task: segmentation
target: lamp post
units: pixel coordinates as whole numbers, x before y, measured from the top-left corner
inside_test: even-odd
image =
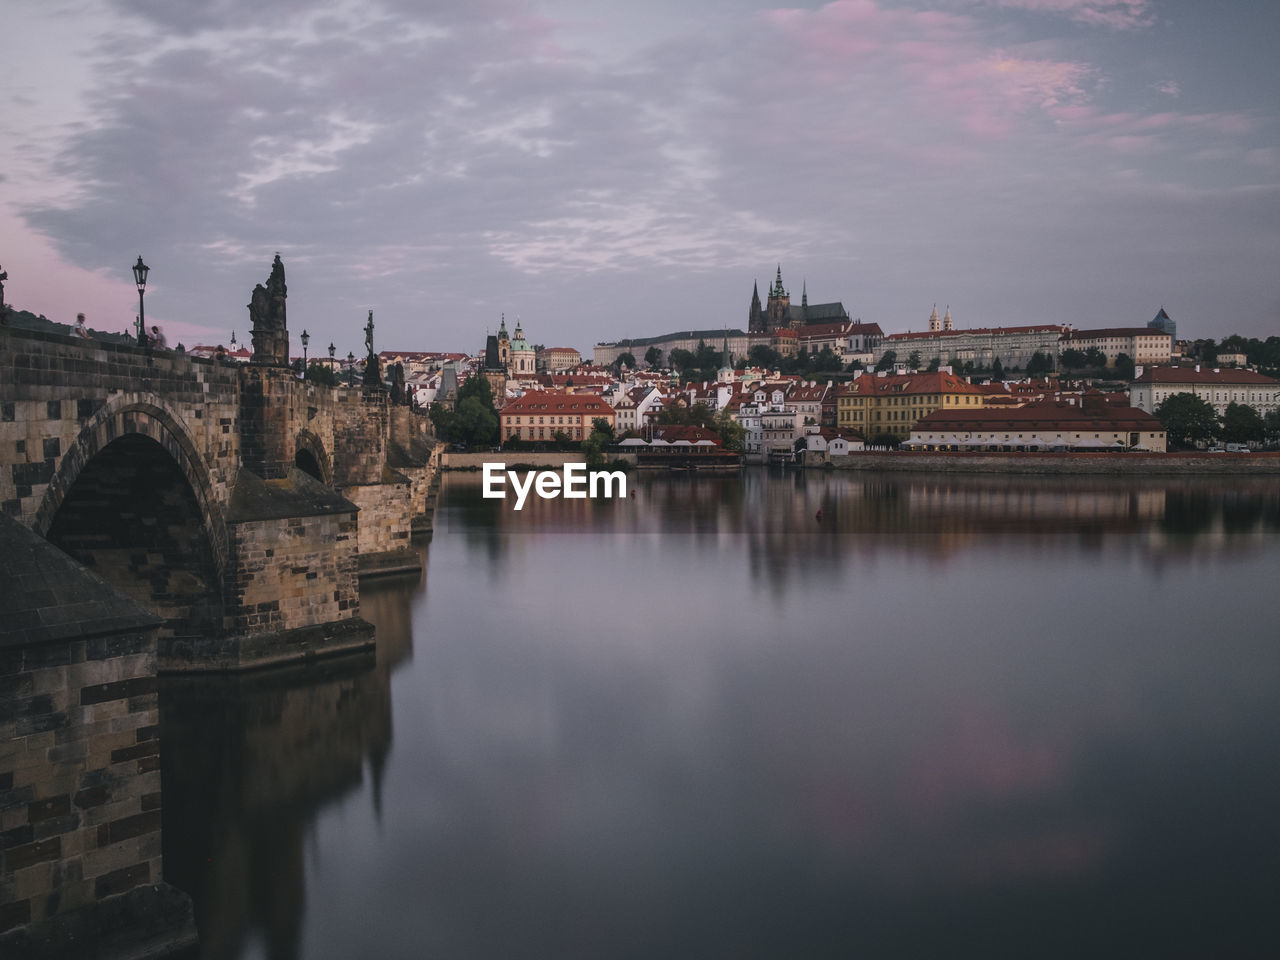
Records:
[[[328,348],[330,360],[329,368],[331,372],[334,370],[335,362],[334,360],[336,348],[332,340]]]
[[[143,261],[141,254],[132,269],[139,296],[139,309],[137,335],[139,345],[146,345],[144,304],[144,292],[148,274],[150,269]]]
[[[347,359],[348,361],[348,386],[354,385],[354,364],[355,358],[353,352],[349,351]]]
[[[305,380],[308,362],[307,352],[310,336],[305,327],[300,336],[304,351],[304,360],[303,377]]]

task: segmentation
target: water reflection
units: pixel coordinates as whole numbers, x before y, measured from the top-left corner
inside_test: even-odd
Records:
[[[411,600],[423,587],[422,579],[391,578],[362,586],[361,613],[377,627],[377,653],[326,660],[310,667],[269,670],[241,676],[164,677],[160,689],[163,788],[166,792],[163,829],[166,880],[192,895],[201,939],[199,956],[213,960],[241,957],[251,946],[274,960],[298,958],[307,898],[306,846],[316,816],[348,796],[360,791],[372,817],[380,818],[385,770],[392,743],[391,673],[412,659]]]
[[[856,477],[753,471],[739,479],[646,478],[624,502],[532,501],[524,512],[480,497],[478,478],[448,477],[436,518],[429,591],[389,584],[365,590],[365,613],[379,623],[378,662],[259,693],[231,688],[231,705],[173,695],[182,800],[166,790],[166,816],[183,810],[179,843],[213,957],[659,957],[1263,955],[1280,937],[1270,904],[1280,853],[1273,743],[1280,737],[1280,652],[1272,641],[1270,592],[1280,573],[1280,513],[1273,484]]]
[[[780,590],[798,577],[830,576],[849,555],[879,555],[898,549],[944,565],[974,549],[1083,549],[1131,552],[1142,562],[1158,566],[1188,560],[1206,550],[1255,550],[1280,529],[1280,487],[1269,478],[1154,478],[901,475],[747,470],[739,478],[632,474],[626,500],[541,500],[531,496],[519,513],[507,501],[480,497],[480,474],[450,474],[450,507],[457,532],[486,555],[495,578],[527,552],[512,535],[593,534],[678,536],[737,550],[747,547],[752,576]]]

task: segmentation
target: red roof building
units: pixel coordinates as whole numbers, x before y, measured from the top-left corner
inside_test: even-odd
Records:
[[[573,440],[582,440],[590,435],[594,419],[606,419],[612,429],[615,424],[615,414],[612,407],[600,397],[592,394],[571,394],[537,391],[532,391],[507,403],[500,413],[501,437],[525,440],[551,440],[556,433],[561,433]]]

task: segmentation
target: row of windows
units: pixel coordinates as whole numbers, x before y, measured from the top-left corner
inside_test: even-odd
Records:
[[[509,435],[519,439],[551,439],[557,430],[542,427],[523,426],[511,428]],[[572,427],[562,432],[571,439],[576,440],[583,439],[581,427]],[[534,430],[538,431],[535,438]]]
[[[544,424],[549,420],[550,424],[554,425],[559,424],[567,424],[582,423],[585,418],[581,416],[569,416],[566,422],[566,417],[560,416],[557,422],[557,416],[552,416],[548,418],[540,416],[537,419],[537,424]],[[508,416],[508,422],[514,421],[518,426],[524,422],[522,416],[518,415],[513,418]],[[527,418],[530,425],[534,424],[534,417],[530,416]]]

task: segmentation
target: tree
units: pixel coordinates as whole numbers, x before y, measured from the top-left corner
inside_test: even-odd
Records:
[[[714,415],[709,406],[705,401],[698,401],[688,408],[688,423],[694,425],[705,428],[709,428],[713,421]]]
[[[991,377],[992,381],[998,382],[1003,381],[1005,377],[1005,373],[1003,364],[999,357],[995,357],[993,361]]]
[[[592,425],[592,431],[600,433],[607,437],[607,443],[613,444],[615,437],[614,427],[606,417],[593,418]]]
[[[443,403],[437,402],[431,405],[429,412],[429,417],[436,435],[441,440],[447,442],[454,442],[455,423],[456,417],[453,411]]]
[[[1188,447],[1199,441],[1208,440],[1216,436],[1219,428],[1219,420],[1210,403],[1194,394],[1182,392],[1167,397],[1155,410],[1155,414],[1165,428],[1169,444],[1173,446]]]
[[[718,369],[721,361],[721,352],[706,344],[704,340],[699,340],[697,348],[694,352],[694,366],[704,371],[709,370],[714,371]]]
[[[769,369],[776,369],[781,366],[782,359],[779,353],[765,344],[758,344],[751,347],[748,354],[749,361],[754,365]]]
[[[913,350],[909,355],[907,362],[908,367],[913,370],[918,369],[921,362],[921,355],[919,350]]]
[[[716,412],[712,422],[712,428],[721,438],[721,445],[723,449],[735,452],[741,452],[744,446],[745,436],[745,428],[732,417],[726,409]]]
[[[662,350],[655,346],[649,347],[644,356],[644,360],[648,367],[655,368],[661,366],[663,358]]]
[[[614,367],[619,370],[624,366],[633,370],[636,368],[636,361],[634,355],[629,352],[623,352],[614,360]]]
[[[1266,428],[1263,418],[1253,406],[1231,402],[1227,407],[1222,418],[1222,440],[1232,443],[1262,442],[1266,434]]]
[[[492,389],[487,378],[473,373],[459,388],[456,409],[450,418],[440,418],[448,426],[448,435],[442,437],[453,442],[463,443],[469,446],[485,446],[495,444],[499,438],[499,421],[493,404]],[[432,420],[436,424],[436,409],[441,406],[437,404],[432,407]],[[437,423],[437,434],[442,434]]]
[[[841,370],[842,366],[839,359],[831,347],[826,346],[815,356],[813,366],[815,371],[824,371],[837,372]]]
[[[885,351],[879,362],[875,365],[875,371],[886,371],[892,369],[897,360],[897,354],[893,349]]]
[[[1084,352],[1074,348],[1069,348],[1061,352],[1060,359],[1062,367],[1069,370],[1077,370],[1082,369],[1086,366],[1088,361]]]
[[[613,442],[612,429],[607,432],[594,428],[602,424],[608,427],[608,421],[604,418],[596,418],[593,422],[593,429],[587,438],[582,441],[581,449],[588,467],[592,469],[597,469],[604,466],[606,461],[605,448]]]
[[[1116,358],[1114,366],[1117,378],[1125,380],[1133,380],[1136,374],[1136,366],[1134,361],[1127,353],[1119,353]]]
[[[1218,353],[1219,351],[1216,342],[1211,339],[1199,339],[1193,342],[1192,349],[1194,356],[1202,362],[1211,365],[1217,362]]]
[[[1053,362],[1051,356],[1041,351],[1036,351],[1027,363],[1026,373],[1028,377],[1043,376],[1053,371]]]
[[[338,378],[330,366],[320,361],[311,361],[305,376],[306,381],[322,386],[333,387],[338,386]]]
[[[1268,412],[1264,418],[1264,435],[1265,439],[1268,443],[1273,444],[1280,442],[1280,408]]]
[[[1090,347],[1085,352],[1085,357],[1086,365],[1090,367],[1099,368],[1105,367],[1107,362],[1106,354],[1099,347]]]
[[[471,396],[459,401],[455,417],[454,432],[457,440],[470,446],[485,446],[495,444],[498,440],[499,424],[495,412],[490,408],[486,408],[477,397]]]
[[[671,367],[676,370],[682,370],[694,366],[696,359],[695,354],[682,348],[673,348],[668,355],[668,361]]]

